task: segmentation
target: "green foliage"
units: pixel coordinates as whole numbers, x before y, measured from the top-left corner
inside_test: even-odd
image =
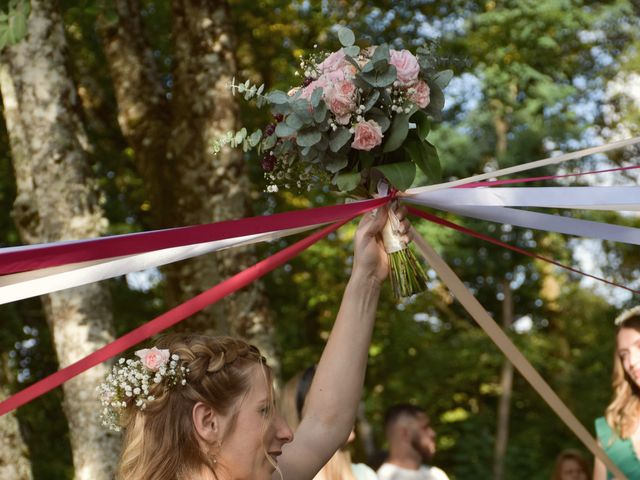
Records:
[[[22,40],[26,34],[27,26],[27,22],[31,9],[29,0],[9,0],[8,11],[0,11],[0,50],[7,46],[14,45]]]

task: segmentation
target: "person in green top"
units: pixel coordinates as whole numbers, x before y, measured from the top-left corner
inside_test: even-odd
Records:
[[[617,327],[616,344],[612,383],[614,395],[612,401],[606,409],[605,416],[595,420],[596,432],[599,443],[618,468],[626,475],[629,480],[640,479],[640,462],[639,458],[640,448],[640,305],[622,313],[615,321]],[[601,460],[595,459],[594,480],[604,480],[613,478]]]

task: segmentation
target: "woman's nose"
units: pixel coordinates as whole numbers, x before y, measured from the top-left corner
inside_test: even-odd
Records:
[[[294,436],[293,432],[286,421],[282,415],[278,413],[276,420],[276,433],[277,437],[283,444],[288,443],[292,441]]]

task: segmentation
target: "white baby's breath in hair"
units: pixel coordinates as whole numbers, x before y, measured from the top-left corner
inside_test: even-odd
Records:
[[[135,352],[139,359],[130,359],[120,358],[112,368],[105,380],[98,388],[98,392],[102,407],[101,417],[103,426],[115,431],[120,431],[120,415],[128,405],[133,404],[141,410],[145,409],[148,402],[155,400],[155,396],[151,394],[152,387],[156,384],[164,383],[164,387],[171,388],[186,385],[186,377],[188,369],[179,364],[180,358],[175,354],[170,354],[169,350],[162,350],[155,347]]]

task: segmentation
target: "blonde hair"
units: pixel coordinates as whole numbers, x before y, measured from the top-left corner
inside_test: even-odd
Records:
[[[613,399],[606,410],[605,417],[608,424],[619,437],[623,439],[629,438],[637,428],[640,417],[640,389],[631,377],[626,372],[623,366],[622,361],[616,350],[614,354],[612,382],[613,392]],[[624,328],[631,328],[640,331],[640,312],[631,316],[627,316],[623,321],[619,323],[617,332]]]
[[[298,373],[288,381],[282,390],[280,404],[283,416],[291,428],[295,431],[299,425],[304,415],[304,401],[308,392],[315,370],[315,365],[306,370]],[[337,451],[314,478],[314,480],[356,480],[351,468],[351,455],[346,446]]]
[[[251,370],[257,365],[268,368],[258,349],[242,340],[229,337],[213,337],[194,335],[175,335],[163,338],[155,345],[178,355],[182,366],[188,369],[186,385],[169,388],[162,383],[152,385],[151,393],[155,398],[142,411],[132,404],[127,407],[122,419],[125,435],[117,476],[118,480],[184,480],[208,468],[217,479],[215,457],[202,450],[192,422],[192,408],[198,402],[205,403],[224,415],[232,413],[232,420],[228,430],[222,433],[222,441],[234,431],[239,399],[248,392],[251,386]]]
[[[552,477],[552,480],[562,480],[562,466],[565,460],[571,459],[578,463],[580,467],[588,478],[591,478],[591,469],[589,463],[580,451],[573,449],[566,449],[561,452],[556,459]]]

